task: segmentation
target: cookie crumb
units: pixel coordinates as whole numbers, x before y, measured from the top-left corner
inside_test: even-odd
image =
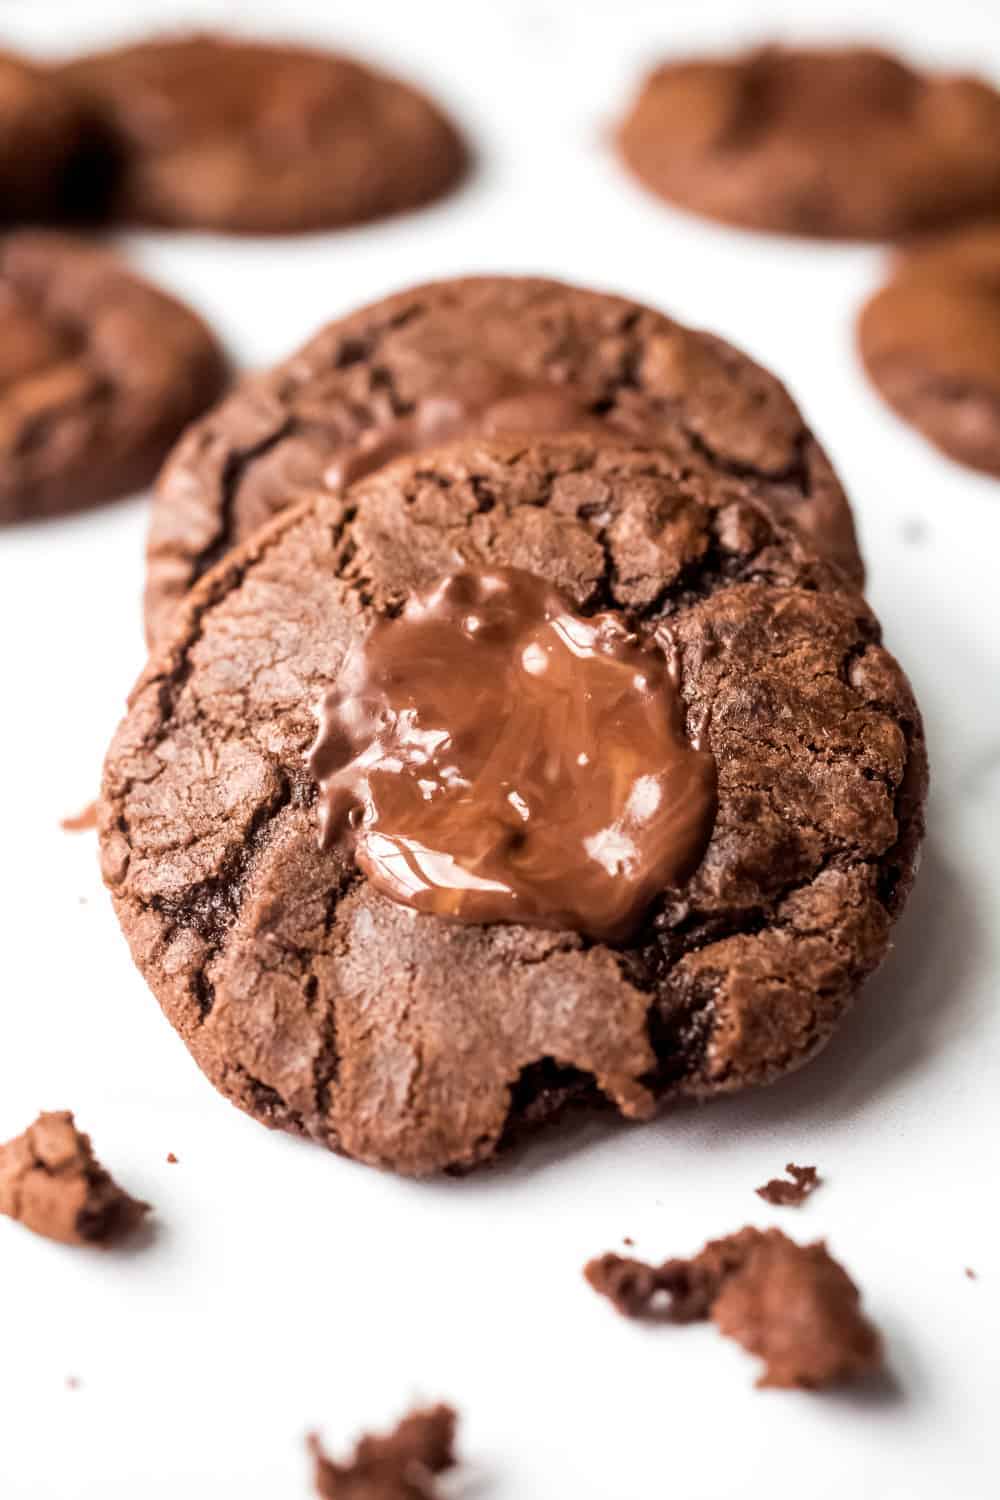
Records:
[[[830,1256],[823,1241],[801,1246],[776,1229],[761,1231],[751,1227],[708,1244],[691,1259],[669,1259],[658,1267],[610,1253],[590,1261],[583,1272],[593,1289],[608,1297],[623,1316],[681,1323],[712,1319],[721,1332],[764,1360],[765,1368],[757,1383],[761,1387],[816,1389],[869,1375],[883,1367],[883,1346],[878,1330],[861,1314],[859,1291],[842,1266]]]
[[[105,1244],[121,1238],[138,1226],[151,1207],[128,1196],[95,1159],[89,1137],[77,1130],[71,1111],[44,1112],[22,1135],[0,1146],[0,1211],[39,1235],[67,1244]]]
[[[978,1280],[978,1273],[970,1267],[966,1267],[964,1273],[967,1279],[974,1280]]]
[[[79,1378],[71,1375],[66,1377],[65,1384],[67,1389],[72,1390],[79,1390],[81,1383]]]
[[[166,1156],[166,1162],[169,1164],[178,1164],[178,1157],[172,1152],[168,1152]]]
[[[327,1456],[316,1434],[309,1435],[308,1444],[314,1460],[314,1478],[317,1494],[324,1500],[426,1500],[434,1500],[438,1492],[433,1480],[435,1476],[455,1466],[454,1443],[457,1415],[449,1406],[440,1404],[430,1408],[415,1410],[401,1420],[393,1431],[384,1435],[365,1434],[358,1442],[350,1459],[344,1464],[336,1463]]]
[[[627,1247],[634,1247],[635,1242],[633,1238],[629,1236],[623,1236],[623,1244]]]
[[[785,1171],[792,1180],[774,1178],[755,1190],[758,1196],[773,1206],[800,1206],[821,1184],[823,1179],[819,1177],[815,1166],[799,1166],[791,1162],[786,1164]]]
[[[82,832],[97,829],[97,802],[93,801],[79,813],[75,815],[68,816],[60,820],[60,828],[67,832]]]

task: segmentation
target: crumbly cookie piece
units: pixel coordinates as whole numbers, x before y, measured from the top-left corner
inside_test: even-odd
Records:
[[[151,1206],[132,1198],[116,1184],[94,1156],[89,1137],[77,1130],[72,1112],[43,1112],[24,1134],[0,1146],[0,1213],[6,1214],[37,1234],[69,1245],[106,1244],[124,1237],[140,1224]]]
[[[762,1387],[817,1389],[864,1377],[882,1368],[882,1338],[861,1311],[858,1288],[821,1241],[802,1247],[777,1230],[748,1229],[709,1243],[691,1259],[670,1259],[658,1267],[610,1253],[589,1262],[584,1273],[593,1288],[610,1299],[623,1316],[681,1323],[713,1319],[720,1331],[763,1360],[765,1368],[757,1383]]]

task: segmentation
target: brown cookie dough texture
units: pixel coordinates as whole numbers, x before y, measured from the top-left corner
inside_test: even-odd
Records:
[[[620,130],[619,145],[626,164],[649,190],[694,212],[750,228],[833,238],[889,238],[988,212],[1000,194],[1000,93],[978,78],[918,72],[893,56],[872,49],[808,50],[770,46],[730,58],[712,58],[664,63],[645,81]]]
[[[328,1458],[316,1436],[309,1438],[314,1461],[315,1490],[322,1500],[434,1500],[439,1493],[434,1478],[456,1466],[454,1446],[457,1417],[453,1409],[442,1404],[429,1408],[415,1410],[401,1420],[393,1431],[384,1435],[367,1434],[359,1440],[350,1461],[340,1463]]]
[[[0,1213],[10,1216],[35,1233],[66,1244],[104,1244],[122,1237],[135,1228],[149,1211],[149,1205],[133,1199],[117,1185],[94,1157],[89,1138],[77,1130],[70,1111],[44,1113],[20,1136],[0,1147]]]
[[[863,574],[850,508],[831,466],[788,395],[775,378],[721,340],[683,327],[665,316],[626,299],[534,278],[478,278],[442,282],[404,292],[327,326],[294,356],[261,378],[249,381],[184,436],[158,484],[149,537],[145,625],[152,641],[163,631],[178,600],[217,559],[281,510],[320,487],[338,489],[358,456],[380,440],[390,449],[428,403],[448,396],[475,414],[468,392],[515,380],[571,398],[578,414],[573,428],[601,419],[612,432],[654,443],[692,473],[725,473],[750,496],[766,499],[860,584]]]
[[[709,1243],[691,1259],[670,1259],[658,1267],[611,1253],[590,1261],[584,1272],[593,1288],[610,1299],[624,1316],[682,1323],[712,1319],[722,1334],[733,1339],[764,1361],[765,1368],[757,1384],[762,1387],[817,1389],[861,1378],[882,1368],[883,1354],[880,1334],[861,1312],[858,1288],[822,1242],[801,1246],[777,1230],[748,1229]]]
[[[87,133],[85,118],[72,92],[48,71],[12,54],[0,51],[0,224],[10,224],[56,219],[64,207],[63,196],[68,169]]]
[[[450,190],[464,170],[467,153],[454,127],[430,100],[405,84],[351,60],[318,51],[207,35],[157,38],[71,61],[61,71],[100,120],[116,162],[116,186],[109,209],[114,218],[145,224],[252,233],[282,233],[351,225],[422,205]]]
[[[139,682],[106,760],[99,820],[104,875],[137,964],[205,1072],[231,1100],[269,1124],[300,1132],[355,1157],[415,1174],[480,1162],[524,1122],[537,1123],[571,1097],[604,1098],[629,1118],[647,1118],[662,1098],[709,1095],[776,1078],[820,1049],[865,976],[880,962],[913,873],[926,777],[921,722],[908,685],[868,608],[727,465],[681,466],[663,453],[607,447],[583,435],[562,440],[470,442],[390,466],[353,487],[346,500],[324,493],[285,514],[228,557],[194,590]],[[718,810],[708,852],[682,888],[663,891],[628,944],[585,942],[576,932],[459,924],[397,905],[368,886],[345,849],[319,850],[317,789],[306,768],[319,705],[369,624],[458,566],[519,567],[548,580],[575,610],[670,626],[690,737],[699,734],[718,762]]]
[[[73,510],[138,489],[150,481],[163,455],[183,427],[220,393],[226,371],[221,350],[204,323],[183,305],[133,273],[117,255],[82,239],[41,231],[21,231],[0,238],[0,523]]]
[[[986,223],[926,244],[900,260],[888,282],[868,301],[859,318],[858,337],[861,356],[873,384],[893,409],[945,453],[968,466],[1000,476],[1000,223]]]

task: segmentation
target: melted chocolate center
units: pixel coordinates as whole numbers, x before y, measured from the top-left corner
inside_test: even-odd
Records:
[[[322,702],[309,766],[320,787],[320,830],[323,847],[353,837],[357,861],[373,885],[394,901],[441,916],[474,923],[514,922],[575,929],[598,939],[623,940],[634,930],[656,893],[686,879],[705,852],[715,813],[716,775],[713,755],[687,739],[671,641],[665,630],[643,642],[612,614],[581,618],[546,581],[519,569],[456,572],[408,603],[400,617],[379,619],[345,662],[336,686]]]

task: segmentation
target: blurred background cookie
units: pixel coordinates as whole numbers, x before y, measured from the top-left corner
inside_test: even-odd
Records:
[[[768,46],[741,55],[664,63],[647,78],[620,129],[619,144],[625,162],[648,189],[681,206],[730,223],[763,230],[838,238],[888,238],[986,212],[1000,196],[1000,93],[978,78],[916,71],[898,58],[867,47],[810,50]]]
[[[98,115],[116,160],[117,185],[110,205],[112,216],[127,222],[236,232],[284,233],[354,224],[422,205],[452,188],[464,170],[467,154],[455,127],[429,99],[406,84],[347,58],[303,48],[204,35],[157,38],[69,61],[60,72]]]
[[[87,120],[72,90],[48,71],[10,53],[0,52],[0,223],[9,224],[57,219],[67,210],[64,199],[68,169],[87,138]]]
[[[979,225],[916,248],[899,262],[888,282],[867,302],[858,321],[858,339],[861,356],[873,384],[889,405],[940,449],[962,463],[1000,476],[1000,222]]]
[[[164,452],[184,426],[221,392],[226,363],[214,337],[200,318],[176,300],[133,273],[115,253],[79,238],[45,231],[24,231],[0,237],[0,523],[71,510],[135,490],[150,481]]]

